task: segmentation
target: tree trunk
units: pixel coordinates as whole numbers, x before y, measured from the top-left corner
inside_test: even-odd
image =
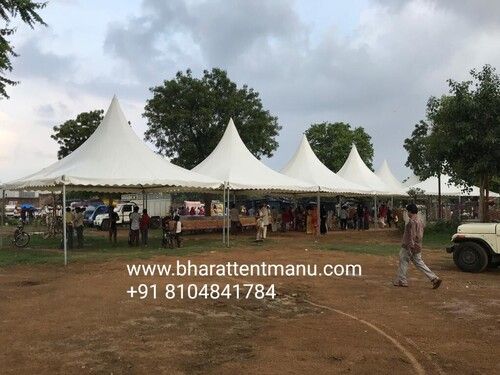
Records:
[[[484,176],[481,176],[480,181],[480,190],[479,209],[479,219],[482,223],[483,222],[485,221],[484,212],[484,196],[485,184],[485,180]]]
[[[442,206],[441,187],[441,173],[439,173],[438,176],[438,220],[441,220],[442,218]]]
[[[485,177],[485,189],[484,208],[484,212],[485,222],[489,222],[489,181],[489,177],[487,174]]]

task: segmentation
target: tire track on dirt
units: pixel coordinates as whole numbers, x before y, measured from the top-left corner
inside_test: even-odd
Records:
[[[372,323],[366,320],[362,319],[338,309],[328,306],[316,303],[306,299],[303,299],[302,301],[312,306],[333,312],[343,316],[347,317],[365,325],[387,339],[401,352],[407,357],[414,369],[416,374],[421,375],[425,375],[426,371],[422,365],[416,358],[402,343],[402,342],[385,331]],[[253,283],[251,281],[225,276],[225,278],[241,283]],[[290,295],[282,294],[290,298],[294,297]],[[421,351],[414,343],[414,345],[420,353]],[[440,368],[440,374],[444,374]],[[436,366],[436,364],[432,361],[430,362]]]

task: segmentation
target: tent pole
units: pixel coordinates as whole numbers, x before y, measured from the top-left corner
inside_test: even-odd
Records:
[[[230,222],[229,209],[230,193],[230,189],[228,185],[227,194],[227,201],[228,203],[226,211],[227,217],[227,247],[229,247],[230,237]]]
[[[318,237],[320,233],[321,223],[321,216],[320,212],[321,208],[320,193],[318,189],[317,198],[317,223],[316,234]]]
[[[222,235],[222,243],[225,244],[225,206],[226,188],[226,183],[224,183],[223,192],[223,218]]]
[[[377,207],[378,201],[377,202],[377,197],[375,194],[374,201],[374,229],[376,229],[378,224],[378,211]]]
[[[6,190],[2,189],[2,202],[0,222],[0,248],[3,248],[3,237],[2,232],[4,228],[4,224],[5,208],[5,191]]]
[[[63,213],[63,231],[64,261],[64,265],[67,266],[67,238],[66,217],[66,188],[65,184],[62,185],[63,205],[62,209]]]

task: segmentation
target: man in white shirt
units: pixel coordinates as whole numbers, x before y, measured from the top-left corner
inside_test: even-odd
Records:
[[[135,206],[133,211],[130,215],[130,245],[133,246],[139,246],[139,238],[140,220],[139,207]]]

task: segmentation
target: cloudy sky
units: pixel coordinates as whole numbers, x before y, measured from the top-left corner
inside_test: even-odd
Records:
[[[145,101],[150,96],[148,88],[172,77],[177,71],[191,68],[196,76],[213,67],[222,67],[240,85],[245,83],[259,92],[265,107],[278,117],[283,128],[279,138],[280,146],[274,157],[264,162],[279,170],[293,154],[303,132],[311,122],[342,121],[366,128],[374,143],[376,169],[386,158],[398,178],[405,178],[410,172],[403,166],[407,156],[401,145],[417,121],[423,118],[427,99],[432,95],[441,95],[447,91],[446,79],[466,80],[469,70],[488,63],[500,69],[500,2],[485,0],[354,0],[348,1],[310,0],[145,0],[141,1],[52,0],[41,14],[49,26],[32,30],[20,24],[13,41],[20,56],[14,60],[12,78],[20,80],[21,84],[9,90],[11,100],[0,100],[0,182],[20,177],[46,166],[56,160],[57,145],[50,137],[52,127],[84,111],[107,108],[114,93],[118,96],[126,115],[141,139],[146,128],[142,115]]]

